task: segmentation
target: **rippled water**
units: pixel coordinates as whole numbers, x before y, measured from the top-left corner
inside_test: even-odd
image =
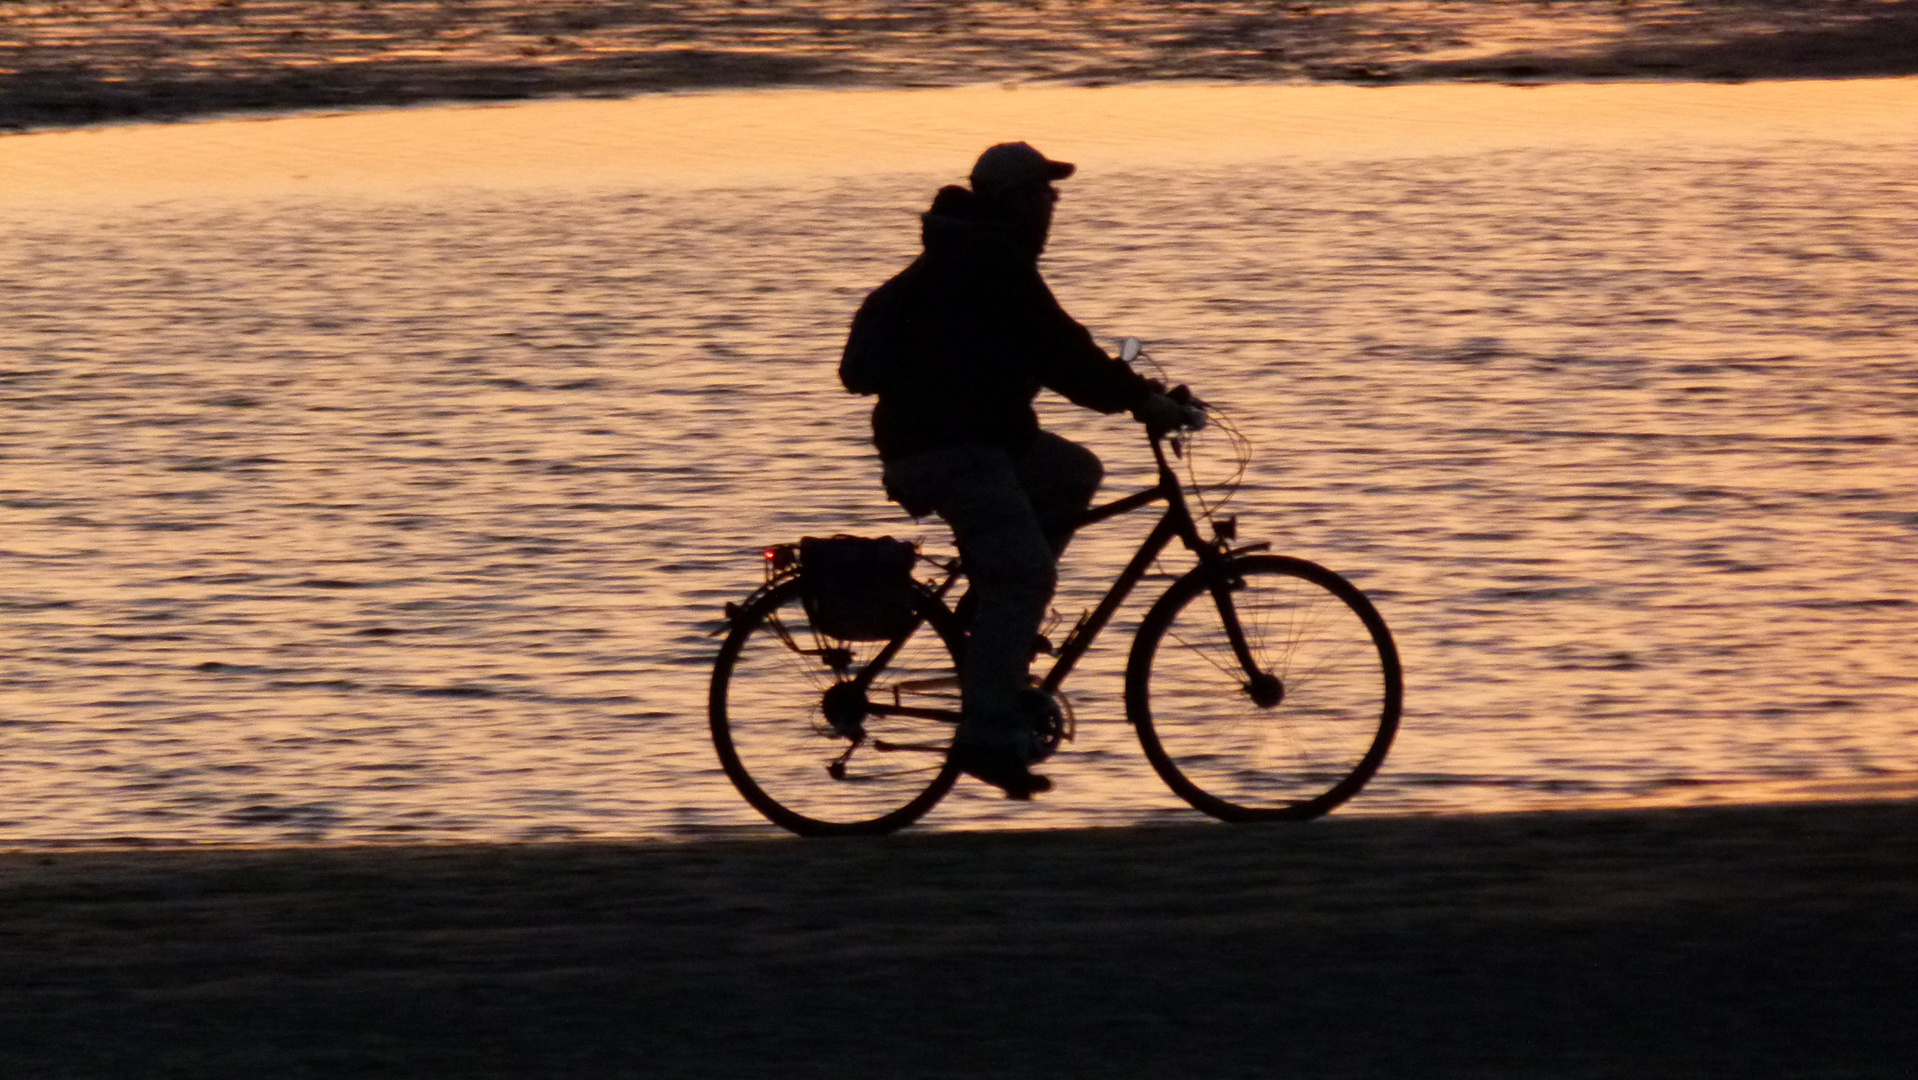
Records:
[[[956,0],[488,0],[64,0],[0,3],[0,129],[234,111],[771,85],[917,86],[1060,80],[1090,85],[1166,79],[1333,80],[1688,77],[1714,79],[1912,73],[1913,22],[1900,6],[1865,0],[1808,4],[1786,0],[1288,0],[1141,0],[1056,3]]]
[[[661,834],[758,820],[720,776],[704,731],[703,695],[720,605],[753,587],[763,543],[841,529],[941,538],[880,498],[860,401],[837,390],[832,367],[852,307],[916,250],[916,211],[947,173],[822,174],[804,182],[661,183],[253,192],[149,203],[0,207],[0,464],[0,840],[366,840]],[[1192,163],[1155,153],[1159,132],[1069,182],[1046,272],[1065,305],[1106,340],[1137,333],[1172,372],[1233,412],[1259,452],[1235,506],[1243,533],[1342,570],[1372,594],[1396,632],[1407,670],[1406,724],[1384,771],[1345,814],[1798,796],[1908,782],[1918,767],[1918,481],[1912,468],[1918,399],[1918,274],[1910,261],[1918,136],[1855,135],[1838,115],[1823,140],[1522,148]],[[1122,618],[1069,685],[1082,727],[1047,801],[1019,808],[962,784],[927,826],[1053,826],[1185,813],[1147,769],[1123,722],[1116,675],[1131,622]],[[1049,405],[1047,422],[1100,450],[1115,494],[1148,479],[1144,446],[1129,423]],[[1074,617],[1147,526],[1138,519],[1101,526],[1070,553],[1060,609]]]

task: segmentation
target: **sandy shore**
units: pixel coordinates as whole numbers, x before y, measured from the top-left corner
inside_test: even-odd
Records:
[[[1910,1076],[1918,1046],[1918,801],[1699,810],[1331,821],[1295,828],[1187,827],[1063,833],[924,835],[850,844],[767,840],[638,845],[25,853],[0,856],[0,1072],[8,1077],[1339,1076],[1611,1077]]]
[[[0,4],[0,130],[248,112],[772,86],[892,87],[1053,82],[1093,85],[1172,79],[1385,83],[1412,80],[1546,81],[1592,79],[1752,80],[1918,74],[1918,0],[1532,0],[1360,0],[1275,3],[1251,13],[1245,5],[1146,0],[1125,4],[1005,4],[990,0],[874,4],[871,0],[802,0],[770,6],[747,3],[660,4],[635,0],[367,0],[70,0],[57,4]]]

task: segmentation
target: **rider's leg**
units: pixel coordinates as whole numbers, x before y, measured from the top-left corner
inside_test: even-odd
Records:
[[[1040,432],[1027,452],[1017,457],[1014,463],[1022,487],[1056,556],[1062,553],[1071,537],[1073,529],[1093,500],[1103,479],[1103,467],[1098,457],[1085,447],[1048,432]]]
[[[963,675],[964,720],[958,737],[961,742],[1030,757],[1033,739],[1020,699],[1028,683],[1031,648],[1052,595],[1055,579],[1053,552],[1009,454],[998,447],[977,444],[927,451],[887,466],[886,485],[902,496],[932,507],[950,524],[965,562],[974,606]]]

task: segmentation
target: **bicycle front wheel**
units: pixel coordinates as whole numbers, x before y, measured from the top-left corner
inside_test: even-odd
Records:
[[[956,658],[961,640],[945,607],[929,594],[920,595],[920,623],[887,657],[888,643],[843,641],[820,633],[807,617],[796,578],[773,587],[739,612],[716,660],[709,700],[711,732],[723,769],[746,800],[774,823],[805,836],[882,834],[912,823],[941,799],[957,777],[947,758],[959,716],[960,692]]]
[[[1202,566],[1175,582],[1147,614],[1135,639],[1126,670],[1126,710],[1156,771],[1174,791],[1198,810],[1227,821],[1306,819],[1323,815],[1355,794],[1377,771],[1396,731],[1402,699],[1401,669],[1395,646],[1383,619],[1359,590],[1331,571],[1302,559],[1255,554],[1234,559],[1229,576]],[[1229,619],[1243,631],[1244,652],[1234,646]]]

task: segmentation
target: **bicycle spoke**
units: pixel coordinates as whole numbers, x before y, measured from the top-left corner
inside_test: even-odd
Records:
[[[1167,635],[1205,660],[1223,674],[1231,678],[1240,678],[1244,675],[1234,655],[1231,663],[1227,665],[1213,658],[1211,649],[1196,644],[1184,637],[1177,630],[1170,630]],[[1229,640],[1227,640],[1223,652],[1231,656]]]
[[[1199,808],[1223,817],[1312,816],[1347,798],[1371,774],[1397,722],[1396,656],[1376,640],[1362,613],[1370,607],[1322,567],[1274,556],[1252,556],[1239,561],[1244,586],[1233,592],[1233,609],[1258,670],[1279,679],[1271,700],[1258,699],[1258,684],[1244,673],[1208,586],[1197,572],[1175,585],[1142,625],[1128,669],[1127,706],[1154,766],[1173,788]]]
[[[926,623],[905,640],[883,670],[867,671],[888,646],[882,642],[845,642],[819,636],[805,613],[793,581],[758,601],[749,627],[730,636],[715,671],[713,734],[729,776],[753,804],[782,825],[799,832],[890,830],[924,812],[950,785],[945,753],[957,724],[909,716],[859,712],[859,679],[870,702],[956,700],[934,688],[956,685],[956,672],[943,635]],[[836,728],[826,708],[849,709]],[[848,661],[835,669],[827,658]]]

